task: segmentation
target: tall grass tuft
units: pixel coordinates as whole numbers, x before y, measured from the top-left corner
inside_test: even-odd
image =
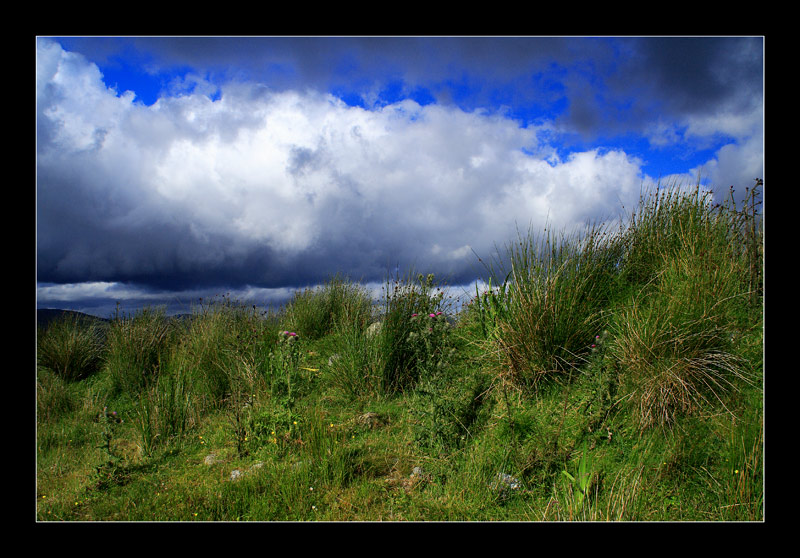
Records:
[[[137,405],[134,417],[134,425],[140,437],[142,449],[146,455],[152,455],[154,449],[158,446],[180,437],[194,424],[196,411],[192,391],[192,384],[189,374],[189,360],[181,344],[176,344],[163,361],[158,375],[138,392]]]
[[[593,339],[604,326],[604,310],[607,306],[616,280],[616,264],[620,256],[616,237],[600,226],[591,226],[585,235],[555,236],[550,233],[537,239],[530,234],[508,248],[511,271],[502,289],[504,311],[498,314],[496,335],[503,362],[513,382],[519,385],[533,387],[542,380],[557,377],[584,361]]]
[[[203,303],[194,313],[182,343],[188,374],[191,379],[198,404],[206,410],[224,406],[231,393],[231,389],[242,383],[247,384],[246,391],[250,391],[264,374],[263,370],[277,338],[279,318],[271,311],[259,312],[257,308],[225,298]]]
[[[383,365],[380,339],[373,333],[366,330],[353,321],[344,321],[338,325],[336,330],[338,350],[336,357],[331,359],[326,370],[326,379],[348,397],[352,399],[364,399],[380,393],[383,369]]]
[[[164,308],[151,308],[147,307],[132,315],[121,314],[118,310],[111,322],[107,337],[107,351],[106,366],[111,376],[116,390],[136,396],[142,390],[156,380],[160,370],[162,360],[167,356],[175,331],[166,317]]]
[[[748,191],[743,208],[737,208],[732,191],[721,205],[712,205],[712,192],[701,190],[699,183],[692,190],[673,184],[641,194],[638,208],[630,214],[621,240],[624,248],[624,257],[620,266],[620,285],[637,288],[652,283],[662,270],[664,262],[690,254],[715,260],[698,264],[716,266],[723,265],[734,266],[746,292],[758,295],[762,292],[763,238],[763,221],[758,213],[760,193],[758,189],[764,182],[758,180],[756,186]]]
[[[37,419],[40,424],[56,420],[69,413],[77,407],[77,401],[70,391],[69,386],[60,376],[45,368],[38,371],[36,385]]]
[[[368,326],[372,316],[372,301],[367,291],[359,285],[352,282],[338,273],[321,287],[297,292],[287,306],[284,318],[286,327],[301,334],[306,339],[312,340],[320,338],[333,332],[337,324],[343,320],[349,320],[362,328]]]
[[[101,368],[104,355],[104,350],[102,336],[99,326],[93,322],[65,315],[53,321],[47,328],[39,328],[37,339],[37,364],[50,370],[63,380],[72,382],[83,379],[96,372]]]
[[[740,359],[731,351],[731,334],[750,294],[741,273],[749,267],[737,241],[739,217],[724,207],[712,206],[709,195],[701,193],[699,187],[689,193],[672,190],[656,194],[640,206],[640,212],[633,216],[626,238],[626,256],[620,275],[627,285],[637,284],[629,300],[616,308],[610,328],[613,339],[609,352],[624,372],[624,387],[635,408],[640,427],[671,426],[678,416],[693,414],[714,404],[725,404],[725,396],[749,379]]]

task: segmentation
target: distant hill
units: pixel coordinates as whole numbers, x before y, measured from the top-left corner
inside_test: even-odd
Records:
[[[37,309],[37,318],[36,316],[37,325],[46,328],[52,321],[65,315],[71,318],[84,319],[90,321],[108,322],[109,320],[77,311],[69,310],[46,308],[48,309]]]
[[[88,321],[95,321],[108,324],[111,320],[107,318],[103,318],[77,311],[60,309],[54,309],[48,308],[46,309],[37,309],[37,326],[48,327],[52,321],[65,315],[72,318],[84,319]],[[178,314],[168,317],[168,319],[185,321],[191,319],[192,314]]]

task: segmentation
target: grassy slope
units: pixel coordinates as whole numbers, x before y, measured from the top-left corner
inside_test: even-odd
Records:
[[[322,290],[299,293],[286,309],[264,316],[225,298],[201,308],[192,324],[174,325],[155,309],[112,322],[97,355],[88,336],[68,336],[75,323],[41,334],[37,386],[37,520],[76,521],[558,521],[581,520],[646,521],[763,520],[763,326],[758,281],[741,271],[752,268],[752,250],[731,251],[730,216],[747,216],[742,210],[726,213],[726,230],[702,200],[675,193],[644,201],[624,233],[593,244],[561,239],[559,257],[539,259],[551,240],[524,239],[510,248],[515,266],[509,280],[497,294],[479,294],[450,328],[435,313],[449,310],[431,276],[387,281],[384,329],[376,335],[367,332],[372,316],[359,286],[337,276]],[[71,364],[62,375],[53,372],[69,355]],[[60,340],[48,348],[47,337]]]

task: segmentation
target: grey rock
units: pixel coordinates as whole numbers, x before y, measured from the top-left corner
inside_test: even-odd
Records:
[[[240,469],[235,469],[231,472],[230,479],[231,481],[235,481],[241,478],[243,475],[248,474],[263,467],[264,463],[260,461],[250,466],[245,472]]]

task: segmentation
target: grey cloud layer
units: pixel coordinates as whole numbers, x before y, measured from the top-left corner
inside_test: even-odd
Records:
[[[617,132],[646,128],[657,115],[680,119],[716,114],[722,105],[732,108],[759,102],[763,95],[763,39],[759,37],[624,37],[620,38],[522,37],[150,37],[122,39],[69,39],[97,61],[113,61],[116,50],[133,47],[142,53],[142,62],[153,69],[191,66],[218,79],[268,80],[273,88],[286,89],[309,87],[325,90],[354,82],[379,88],[391,80],[401,80],[409,87],[428,87],[440,102],[452,98],[452,80],[469,82],[474,90],[462,102],[471,107],[485,105],[490,96],[496,94],[496,86],[508,86],[514,104],[551,103],[561,98],[569,100],[569,108],[559,119],[559,126],[594,135],[612,128]],[[555,89],[548,100],[543,98],[537,76],[546,69],[558,72],[564,85]],[[608,112],[615,105],[625,107],[625,111]]]
[[[644,179],[638,161],[619,151],[587,151],[559,161],[544,141],[549,126],[523,128],[499,116],[407,101],[368,111],[312,91],[275,91],[245,80],[224,85],[221,99],[215,102],[200,93],[166,98],[149,107],[134,102],[131,94],[118,95],[104,86],[98,68],[79,55],[66,52],[57,44],[40,39],[37,54],[37,273],[40,282],[63,283],[87,281],[130,282],[156,289],[185,289],[220,285],[274,287],[313,284],[340,270],[361,281],[378,281],[397,261],[459,280],[470,280],[480,269],[473,252],[486,256],[530,224],[570,227],[589,219],[614,218],[622,203],[631,206]]]

